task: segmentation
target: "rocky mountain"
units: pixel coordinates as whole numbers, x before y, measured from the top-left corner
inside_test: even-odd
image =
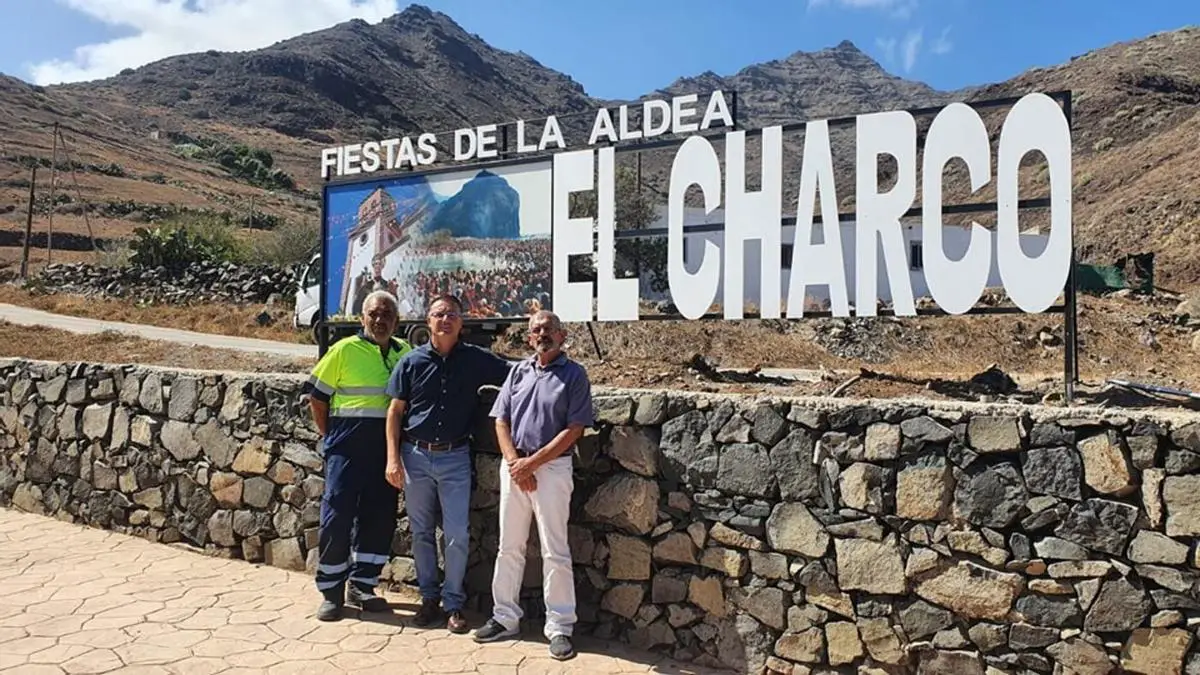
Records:
[[[463,185],[461,190],[440,204],[435,214],[426,226],[427,232],[447,231],[450,236],[517,239],[520,235],[520,195],[504,178],[488,171],[482,171]]]
[[[849,41],[843,41],[836,46],[814,52],[796,52],[783,59],[748,66],[729,76],[721,76],[709,71],[696,76],[680,78],[666,87],[646,94],[643,98],[667,98],[691,93],[716,91],[735,92],[737,125],[741,128],[751,129],[802,122],[807,120],[851,117],[857,114],[909,108],[935,106],[966,98],[970,92],[941,92],[923,83],[904,79],[888,73],[874,60]],[[847,209],[852,209],[854,202],[854,142],[852,125],[831,126],[831,142],[839,201]],[[784,209],[794,213],[799,181],[799,168],[803,150],[804,132],[792,132],[784,136]],[[642,160],[642,171],[648,185],[664,193],[672,155],[669,150],[648,153]],[[751,137],[747,142],[747,189],[760,188],[760,143]],[[894,165],[885,165],[881,172],[883,187],[894,181]],[[723,147],[717,146],[718,155],[723,156]]]
[[[247,53],[209,52],[172,57],[93,83],[70,85],[61,89],[84,95],[117,94],[138,99],[148,106],[169,108],[181,116],[269,128],[290,136],[329,143],[334,135],[383,138],[421,131],[440,131],[522,116],[543,116],[557,112],[584,109],[594,104],[577,81],[543,66],[526,54],[501,51],[468,33],[446,15],[415,5],[374,25],[356,19]]]
[[[835,47],[813,52],[796,52],[785,58],[748,66],[730,76],[722,77],[710,71],[693,77],[683,77],[657,91],[648,93],[645,98],[678,96],[682,94],[720,89],[738,93],[737,101],[739,122],[751,128],[805,120],[943,103],[958,95],[935,90],[923,83],[904,79],[887,73],[879,64],[849,41],[843,41]]]
[[[314,222],[319,209],[319,148],[335,143],[559,114],[568,134],[586,134],[598,106],[622,103],[591,98],[570,76],[545,67],[528,55],[500,50],[462,29],[449,16],[416,5],[375,25],[353,20],[246,53],[210,52],[173,57],[99,81],[42,88],[0,76],[0,230],[22,230],[30,166],[39,162],[37,228],[41,228],[54,208],[54,231],[118,239],[165,208],[223,210],[236,218]],[[679,79],[644,97],[737,90],[737,118],[742,127],[1060,89],[1074,90],[1076,203],[1075,220],[1082,254],[1105,263],[1121,254],[1149,250],[1159,255],[1160,282],[1184,287],[1200,282],[1200,158],[1195,139],[1200,130],[1200,30],[1183,29],[1088,53],[1055,68],[1029,71],[1009,81],[947,93],[890,74],[851,43],[749,66],[725,77],[711,72]],[[295,188],[266,187],[254,172],[237,172],[243,161],[223,162],[238,144],[268,152]],[[833,135],[841,208],[853,209],[853,136],[847,126]],[[72,163],[59,154],[60,167],[76,171],[60,175],[53,205],[48,200],[51,123],[59,121]],[[793,205],[804,134],[787,137],[785,203]],[[663,188],[671,154],[654,150],[643,155],[643,178],[650,189]],[[756,186],[757,140],[748,142],[748,185]],[[1031,165],[1026,184],[1037,197],[1038,171]],[[13,262],[12,250],[0,249],[0,265]],[[619,162],[631,167],[636,153],[621,153]],[[884,190],[895,167],[882,167]],[[997,129],[1003,115],[992,115],[988,126]]]
[[[1188,27],[1092,51],[1055,67],[1032,70],[1008,81],[982,87],[973,96],[991,98],[1010,96],[1033,90],[1071,90],[1073,94],[1073,161],[1076,241],[1082,259],[1109,264],[1128,254],[1148,252],[1156,254],[1156,282],[1166,287],[1193,288],[1200,284],[1200,27]]]

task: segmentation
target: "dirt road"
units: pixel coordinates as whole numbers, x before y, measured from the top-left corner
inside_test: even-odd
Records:
[[[191,345],[300,358],[316,358],[318,348],[314,345],[279,342],[250,338],[227,336],[152,326],[62,315],[14,305],[0,303],[0,320],[24,326],[40,326],[84,334],[94,334],[109,331],[151,339]]]

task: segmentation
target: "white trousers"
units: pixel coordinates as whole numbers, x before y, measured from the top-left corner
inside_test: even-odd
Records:
[[[492,587],[494,605],[493,618],[507,629],[517,630],[523,613],[519,605],[531,519],[536,519],[543,564],[543,591],[546,614],[544,633],[547,639],[560,635],[571,636],[576,619],[575,590],[571,555],[568,538],[568,521],[573,487],[572,454],[565,454],[541,466],[535,473],[537,485],[533,492],[524,492],[511,480],[507,463],[502,461],[500,466],[499,543]]]

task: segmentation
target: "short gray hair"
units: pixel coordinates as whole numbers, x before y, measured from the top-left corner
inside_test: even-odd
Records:
[[[555,331],[563,329],[563,325],[561,320],[553,311],[544,309],[536,312],[529,317],[529,325],[531,328],[535,321],[542,318],[550,318],[550,328]]]
[[[365,299],[362,306],[364,310],[374,302],[382,302],[388,304],[394,312],[398,313],[398,299],[392,294],[385,290],[375,290],[368,294]]]

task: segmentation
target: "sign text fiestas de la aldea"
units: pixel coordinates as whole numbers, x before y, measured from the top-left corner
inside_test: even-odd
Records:
[[[743,319],[744,243],[757,239],[761,246],[761,318],[802,318],[806,287],[827,285],[833,316],[850,316],[828,121],[816,119],[805,124],[792,263],[785,308],[781,297],[783,188],[782,126],[762,128],[761,190],[746,190],[745,130],[724,133],[724,172],[712,138],[694,134],[677,147],[670,171],[668,203],[668,276],[671,299],[683,318],[700,318],[711,306],[724,279],[723,318]],[[942,246],[942,174],[948,161],[959,158],[968,168],[973,193],[991,182],[992,152],[987,129],[977,111],[965,103],[950,103],[936,114],[923,145],[921,198],[924,274],[933,300],[946,313],[961,314],[972,308],[984,289],[994,258],[1006,293],[1021,310],[1036,314],[1052,306],[1064,288],[1072,258],[1072,141],[1064,110],[1046,94],[1031,93],[1020,98],[1007,112],[999,138],[996,167],[997,220],[995,238],[985,227],[972,222],[969,248],[959,260],[949,259]],[[638,319],[638,279],[614,277],[615,160],[612,146],[554,153],[552,162],[553,302],[563,321],[622,321]],[[876,315],[880,248],[896,315],[916,315],[900,219],[917,201],[917,121],[907,110],[863,114],[855,117],[856,176],[855,315]],[[598,110],[587,145],[734,127],[724,93],[715,90],[701,113],[695,94],[641,103],[641,125],[630,125],[629,106]],[[427,132],[416,136],[327,148],[322,151],[322,177],[429,166],[438,161],[437,137]],[[1023,157],[1036,151],[1045,157],[1050,185],[1050,233],[1044,250],[1027,256],[1020,245],[1018,219],[1018,170]],[[724,251],[709,241],[695,273],[684,266],[684,195],[694,185],[701,189],[707,213],[724,205]],[[496,158],[500,152],[496,124],[454,131],[454,161]],[[546,117],[536,140],[524,121],[516,121],[517,153],[567,149],[558,120]],[[596,254],[597,283],[568,281],[569,256]],[[569,194],[596,190],[597,218],[569,218]],[[892,155],[898,167],[895,185],[885,193],[878,190],[879,158]],[[823,232],[821,244],[811,242],[818,194]]]

